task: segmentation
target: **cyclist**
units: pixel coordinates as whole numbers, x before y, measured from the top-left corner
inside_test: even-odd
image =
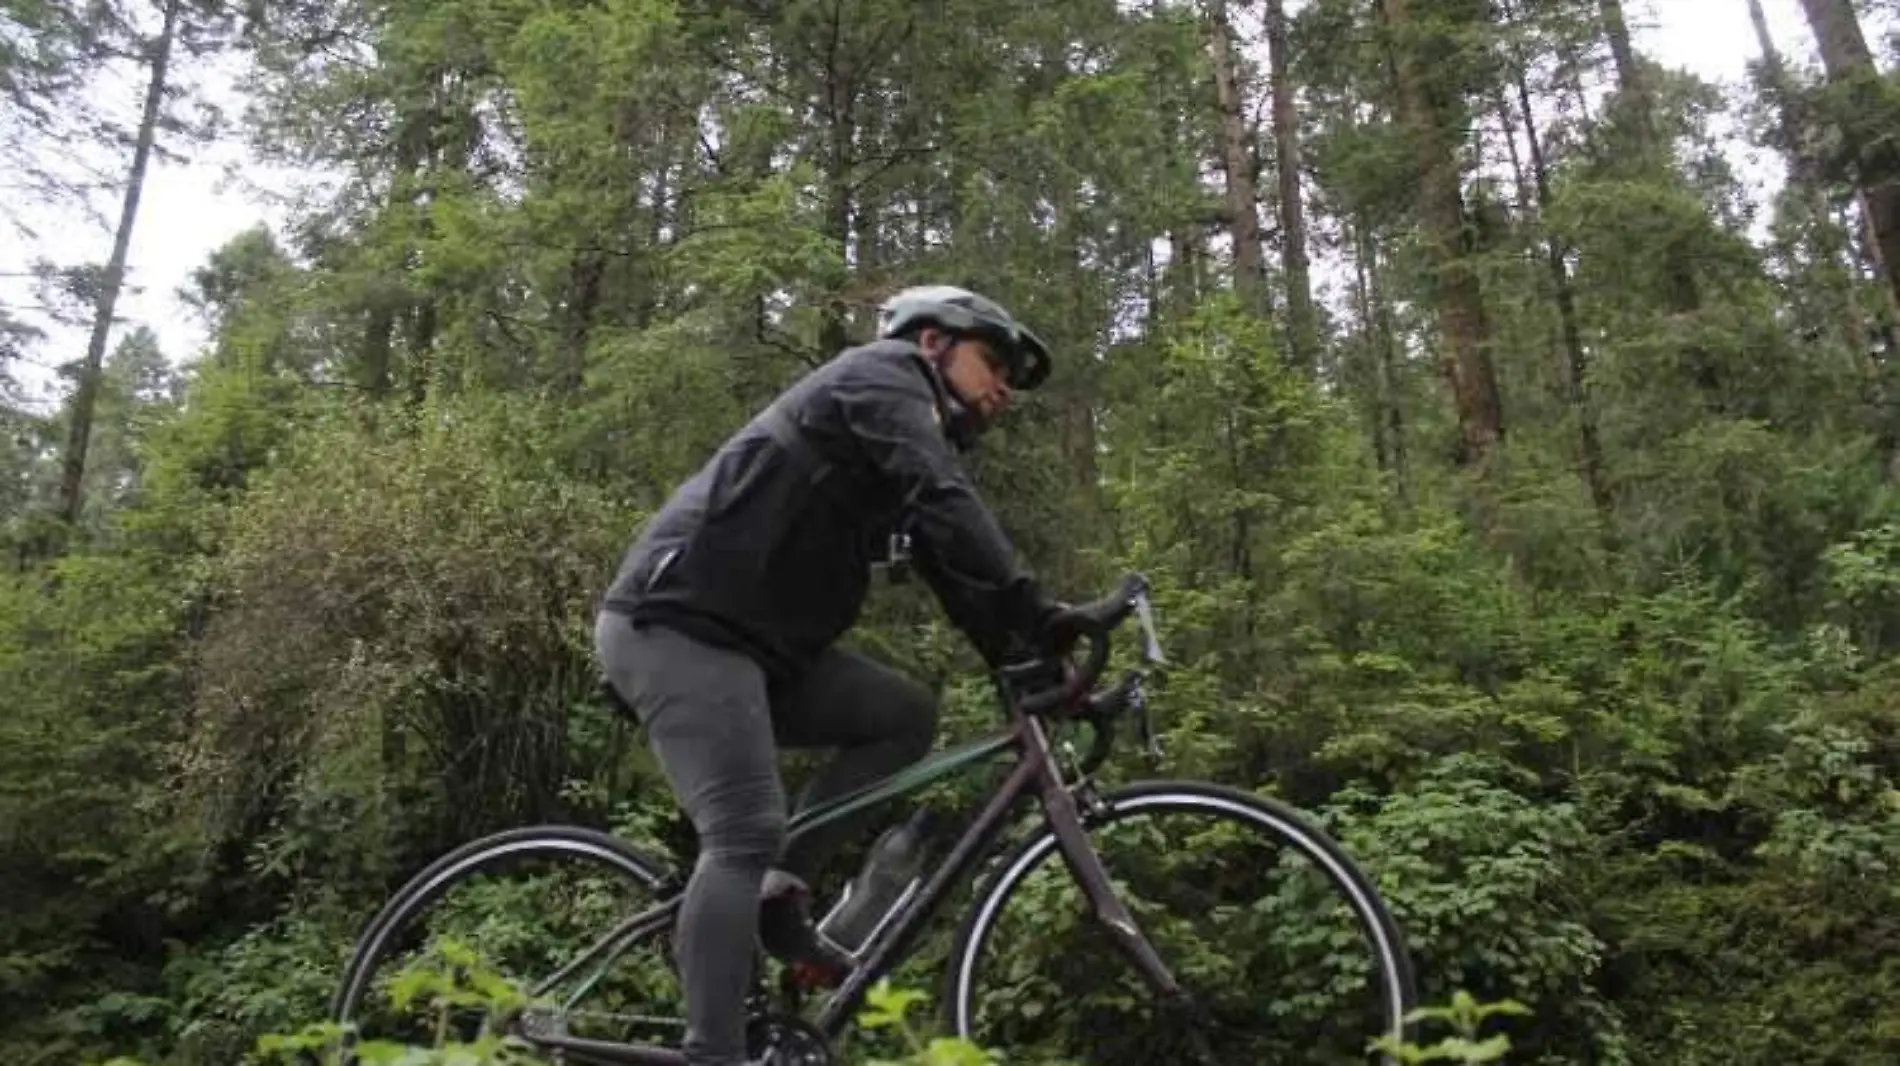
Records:
[[[808,885],[831,849],[862,826],[862,819],[843,820],[785,849],[786,806],[775,760],[776,744],[840,748],[800,798],[803,805],[836,796],[920,759],[933,744],[936,700],[923,685],[875,661],[832,646],[857,619],[874,564],[899,530],[914,543],[914,561],[952,620],[992,667],[1029,656],[1060,654],[1074,640],[1070,615],[1014,558],[1012,547],[956,458],[1011,406],[1014,391],[1038,388],[1051,370],[1048,347],[993,300],[965,289],[936,285],[907,288],[882,306],[888,317],[879,341],[847,349],[793,385],[723,445],[650,521],[625,556],[596,619],[596,651],[609,682],[634,713],[701,842],[678,922],[677,954],[689,1018],[684,1050],[692,1066],[744,1063],[744,1003],[755,945],[837,978],[845,962],[812,929]]]

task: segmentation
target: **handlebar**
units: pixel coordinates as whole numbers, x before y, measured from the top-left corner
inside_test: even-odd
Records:
[[[1116,591],[1100,599],[1069,609],[1090,647],[1088,658],[1065,683],[1045,689],[1022,699],[1019,706],[1026,713],[1044,713],[1057,707],[1075,703],[1096,684],[1107,664],[1110,650],[1109,635],[1133,613],[1140,611],[1147,638],[1146,653],[1151,661],[1161,662],[1161,653],[1154,634],[1147,603],[1150,586],[1145,575],[1131,572]],[[1037,678],[1047,674],[1050,663],[1035,661],[1004,668],[1005,680]]]
[[[1089,698],[1089,710],[1081,717],[1091,725],[1093,736],[1090,748],[1079,764],[1079,772],[1084,775],[1093,774],[1106,760],[1114,741],[1115,724],[1119,718],[1132,712],[1136,719],[1139,742],[1152,763],[1158,762],[1161,753],[1148,711],[1145,694],[1142,685],[1143,675],[1137,671],[1129,671],[1113,689]]]

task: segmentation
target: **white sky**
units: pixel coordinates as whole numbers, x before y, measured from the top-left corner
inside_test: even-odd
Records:
[[[202,327],[173,294],[218,246],[261,220],[280,228],[283,212],[259,193],[288,192],[284,176],[253,165],[242,146],[229,140],[198,151],[187,164],[154,161],[143,194],[128,265],[128,289],[120,297],[112,343],[136,324],[148,325],[160,335],[162,351],[175,360],[194,355],[205,339]],[[1666,65],[1686,68],[1705,78],[1728,85],[1742,80],[1757,50],[1745,0],[1625,0],[1637,48]],[[17,276],[41,255],[66,263],[90,259],[101,264],[108,257],[119,208],[117,193],[97,197],[94,206],[105,225],[74,212],[56,217],[34,216],[40,239],[23,242],[0,230],[0,301],[15,309],[33,304],[31,286]],[[51,403],[52,366],[84,355],[86,330],[56,328],[31,315],[19,315],[47,328],[48,338],[32,351],[33,363],[12,369],[44,405]],[[1777,46],[1793,63],[1816,63],[1814,43],[1796,0],[1762,0]],[[115,79],[98,90],[124,117],[133,117],[144,87]],[[204,87],[214,99],[228,100],[229,69],[207,76]],[[1865,25],[1876,54],[1882,53],[1875,24]],[[1764,188],[1778,172],[1749,167],[1747,173],[1763,173]]]

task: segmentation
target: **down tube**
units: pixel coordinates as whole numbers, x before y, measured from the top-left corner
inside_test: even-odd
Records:
[[[1124,903],[1115,892],[1108,871],[1083,826],[1074,798],[1051,773],[1044,772],[1039,785],[1047,823],[1057,841],[1063,860],[1091,902],[1094,915],[1106,931],[1113,945],[1134,965],[1154,992],[1172,996],[1182,994],[1178,981],[1140,929]],[[1047,753],[1047,742],[1044,733],[1032,723],[1031,747]],[[1037,762],[1048,763],[1046,754]]]
[[[838,1039],[849,1019],[858,1010],[867,989],[902,957],[919,926],[929,919],[948,891],[991,844],[1016,802],[1030,791],[1041,769],[1034,757],[1021,760],[911,904],[907,906],[861,967],[855,970],[825,1005],[816,1023],[829,1039]]]

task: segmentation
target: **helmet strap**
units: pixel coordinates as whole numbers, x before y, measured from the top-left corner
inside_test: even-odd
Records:
[[[946,370],[947,362],[957,342],[956,336],[946,331],[937,330],[938,343],[928,347],[919,344],[924,357],[936,373],[941,384],[946,410],[944,429],[949,440],[958,451],[966,451],[974,446],[983,429],[981,416],[958,393]]]

